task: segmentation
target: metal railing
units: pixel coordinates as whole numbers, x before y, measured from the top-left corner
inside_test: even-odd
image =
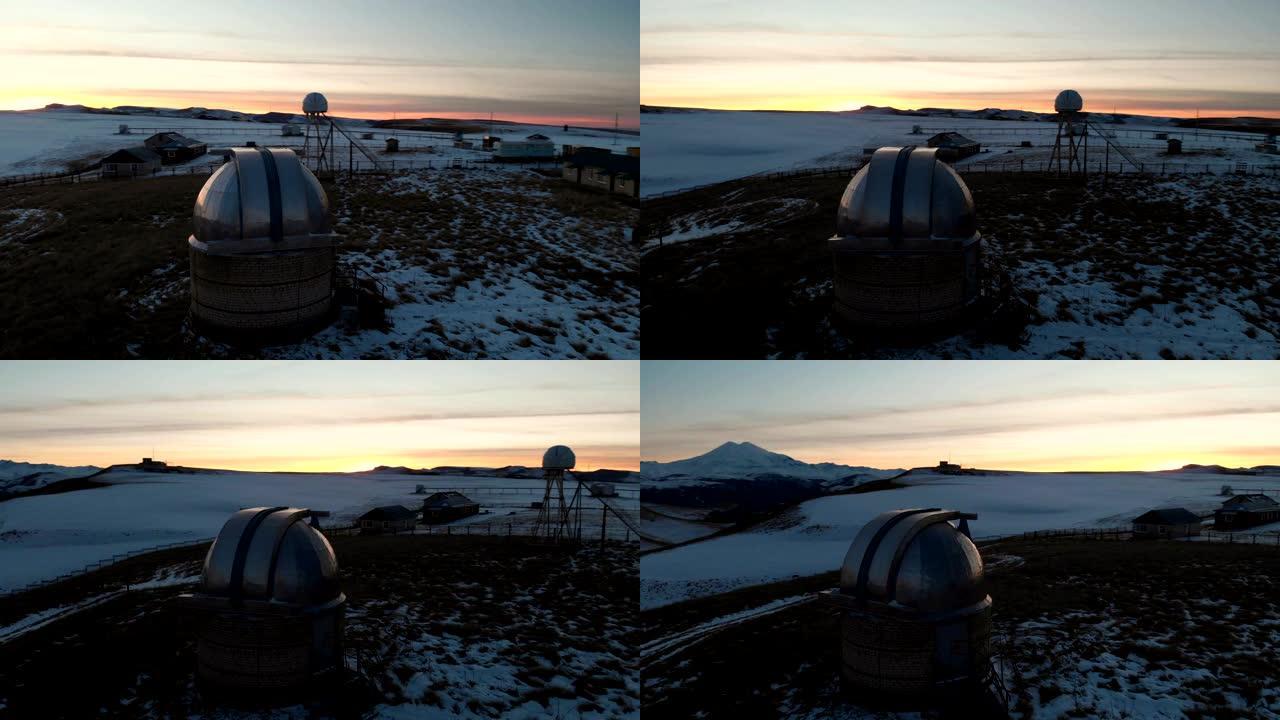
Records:
[[[1128,167],[1122,162],[1107,163],[1101,161],[1089,164],[1089,173],[1108,176],[1123,175],[1167,176],[1209,174],[1219,175],[1226,174],[1280,176],[1280,163],[1221,162],[1217,163],[1183,162],[1138,163],[1136,167]],[[713,187],[743,182],[774,182],[811,177],[838,175],[852,176],[866,163],[857,164],[762,172],[738,178],[692,186],[641,196],[642,201],[664,198]],[[952,166],[960,175],[985,174],[1012,174],[1021,173],[1051,176],[1057,174],[1047,168],[1048,160],[1002,160],[988,159]]]
[[[390,174],[420,170],[491,170],[502,166],[524,168],[540,168],[559,165],[561,161],[557,158],[503,162],[487,159],[443,158],[416,160],[384,159],[378,166],[371,162],[331,162],[331,174],[363,175],[378,174]],[[162,177],[209,175],[222,167],[222,163],[210,164],[178,165],[157,168],[141,172],[103,175],[101,169],[58,173],[40,173],[0,177],[0,187],[59,185],[104,180],[139,180]]]
[[[113,555],[107,558],[87,564],[78,569],[69,571],[55,577],[48,578],[16,588],[12,588],[0,591],[0,599],[35,590],[55,584],[83,577],[133,558],[148,554],[185,547],[192,547],[212,543],[214,538],[210,538],[182,541],[147,547]]]

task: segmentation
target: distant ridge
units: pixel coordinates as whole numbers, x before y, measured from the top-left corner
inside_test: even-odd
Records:
[[[866,105],[856,110],[840,111],[808,111],[757,109],[753,110],[724,110],[704,108],[641,105],[641,114],[668,114],[710,112],[752,112],[845,115],[875,114],[905,116],[1009,121],[1052,120],[1056,118],[1056,114],[1016,109],[987,108],[976,110],[929,107],[905,110],[887,106]],[[1096,121],[1106,123],[1123,123],[1130,119],[1140,120],[1149,124],[1170,124],[1182,127],[1198,126],[1203,129],[1262,132],[1275,132],[1280,125],[1280,119],[1249,117],[1223,118],[1187,118],[1099,112],[1091,112],[1090,116]]]
[[[124,105],[107,108],[98,108],[77,104],[50,103],[42,108],[0,112],[33,113],[79,113],[124,116],[142,116],[222,121],[255,122],[273,124],[305,122],[305,116],[298,113],[275,111],[251,113],[232,110],[199,107],[175,108]],[[335,120],[350,124],[361,124],[372,127],[391,129],[449,132],[478,132],[491,124],[497,126],[524,126],[559,127],[560,124],[524,122],[482,118],[443,118],[427,117],[384,120],[330,116]],[[592,127],[570,125],[571,129],[589,130],[593,132],[616,132],[621,135],[639,135],[639,130],[632,128]]]

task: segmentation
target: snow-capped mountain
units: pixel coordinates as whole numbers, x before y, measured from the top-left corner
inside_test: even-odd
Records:
[[[19,494],[38,489],[51,483],[70,478],[86,477],[99,471],[99,468],[92,466],[69,467],[47,464],[37,464],[4,460],[0,460],[0,495]]]
[[[863,480],[879,479],[899,474],[902,470],[887,470],[830,463],[806,463],[780,453],[772,452],[749,442],[727,442],[707,453],[691,458],[669,462],[641,462],[641,475],[648,481],[659,481],[667,478],[686,477],[709,479],[740,479],[764,476],[778,476],[809,480],[832,481],[858,476]]]

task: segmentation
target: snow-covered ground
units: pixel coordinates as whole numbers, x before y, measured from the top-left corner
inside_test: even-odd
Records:
[[[689,509],[672,506],[653,505],[646,503],[642,506],[640,528],[645,534],[645,539],[655,546],[681,543],[710,535],[730,526],[729,524],[707,522],[678,512]]]
[[[506,531],[506,525],[531,525],[537,514],[528,504],[542,498],[542,480],[472,476],[428,476],[387,473],[325,474],[212,471],[189,474],[160,474],[120,469],[96,478],[111,483],[110,487],[15,499],[0,503],[0,591],[10,590],[76,570],[118,554],[173,543],[214,537],[231,513],[245,507],[284,505],[331,511],[328,526],[348,525],[369,508],[394,503],[417,509],[425,496],[415,494],[417,485],[425,485],[428,493],[441,489],[459,489],[481,504],[483,514],[465,519],[465,524],[493,524],[495,534]],[[593,532],[600,527],[601,511],[598,501],[588,498],[584,504],[583,524]],[[630,492],[610,502],[633,516],[638,514],[638,500]],[[626,537],[627,529],[611,517],[607,527],[611,536]]]
[[[691,598],[717,594],[740,587],[836,570],[861,526],[883,511],[914,507],[943,507],[978,513],[978,519],[970,524],[976,537],[1075,527],[1123,527],[1145,510],[1176,505],[1195,511],[1208,511],[1220,505],[1222,484],[1240,485],[1241,478],[1200,472],[1122,473],[1005,473],[980,476],[949,476],[921,472],[899,480],[909,487],[860,494],[828,496],[804,502],[776,519],[750,530],[646,555],[641,559],[641,608],[653,608]],[[1280,490],[1280,476],[1247,477],[1250,486]]]
[[[92,466],[74,467],[66,467],[54,465],[0,460],[0,494],[28,492],[57,481],[72,478],[87,477],[100,469]]]
[[[641,113],[641,131],[648,144],[642,170],[642,194],[648,196],[773,171],[854,164],[862,160],[864,145],[924,144],[928,136],[911,134],[914,125],[932,129],[955,129],[982,143],[992,151],[968,158],[959,165],[999,161],[1007,162],[1047,160],[1057,125],[1043,121],[992,120],[933,116],[923,117],[876,113],[706,111]],[[1280,164],[1280,158],[1254,151],[1255,141],[1223,141],[1206,134],[1184,138],[1183,152],[1216,151],[1214,155],[1186,155],[1175,162],[1225,164],[1236,161]],[[1132,119],[1122,125],[1101,124],[1104,130],[1120,133],[1119,144],[1139,147],[1135,154],[1138,161],[1158,163],[1166,142],[1152,138],[1154,132],[1182,132],[1157,118]],[[1105,146],[1099,137],[1090,142],[1090,164],[1101,161]],[[1129,131],[1146,131],[1143,137],[1128,137]],[[1031,140],[1033,148],[1021,149],[1021,140]],[[1110,155],[1113,165],[1120,161],[1117,152]],[[1014,131],[1025,130],[1025,137]]]
[[[118,149],[141,145],[152,129],[177,130],[214,148],[241,145],[251,139],[261,146],[302,147],[304,137],[280,135],[280,124],[143,115],[118,115],[71,112],[0,112],[0,176],[65,171],[69,163],[80,161],[94,162]],[[399,161],[424,162],[431,156],[409,151],[433,147],[439,157],[487,158],[490,153],[479,150],[455,150],[448,134],[401,130],[394,131],[364,127],[357,120],[348,126],[354,133],[373,132],[375,138],[361,142],[371,150],[381,154],[384,138],[393,135],[400,140],[401,155],[394,157]],[[558,144],[603,146],[622,153],[627,146],[640,146],[640,137],[594,130],[533,125],[494,125],[494,135],[518,139],[539,132]],[[336,136],[335,156],[345,164],[348,155],[346,140]],[[202,165],[221,161],[216,156],[196,157],[185,164]],[[126,135],[116,134],[121,123],[137,129]],[[478,145],[482,133],[470,133],[464,136]]]
[[[514,167],[494,166],[485,170],[420,171],[389,177],[340,178],[335,205],[343,240],[341,261],[381,279],[394,299],[388,331],[369,330],[352,334],[332,326],[301,344],[279,349],[280,356],[304,357],[517,358],[623,358],[639,356],[639,288],[623,279],[636,267],[628,233],[636,212],[627,211],[617,218],[567,212],[555,203],[553,181]],[[379,204],[380,199],[394,197],[396,202]]]

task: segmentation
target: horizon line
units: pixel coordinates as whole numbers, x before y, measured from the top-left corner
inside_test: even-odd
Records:
[[[565,125],[602,130],[613,130],[616,124],[604,116],[597,117],[588,111],[581,115],[563,115],[530,111],[495,113],[492,122],[507,124],[540,125]],[[196,108],[213,111],[224,111],[250,115],[261,115],[271,113],[289,114],[295,116],[304,115],[300,110],[269,110],[255,111],[201,104],[190,104],[184,107],[173,107],[144,104],[121,104],[110,106],[100,106],[77,102],[64,102],[60,100],[53,100],[42,106],[22,108],[0,108],[0,112],[28,113],[45,111],[51,104],[66,107],[80,106],[88,110],[109,111],[94,114],[107,114],[119,107],[130,107],[177,111]],[[416,111],[389,110],[385,111],[374,111],[369,115],[352,115],[329,113],[332,118],[347,120],[399,120],[403,121],[422,120],[444,120],[480,122],[488,123],[490,119],[470,111]],[[640,130],[638,119],[633,126],[620,117],[621,113],[617,113],[616,127],[621,130]],[[228,120],[214,119],[210,122],[224,122]],[[435,112],[436,114],[415,114],[420,112]]]
[[[1055,114],[1054,110],[1031,110],[1019,107],[1007,108],[992,106],[977,109],[928,105],[917,108],[901,108],[891,105],[876,105],[866,104],[856,108],[844,109],[798,109],[759,107],[749,108],[740,108],[661,104],[641,102],[640,107],[642,116],[644,108],[659,108],[679,110],[730,112],[812,113],[835,114],[857,113],[866,108],[895,110],[901,112],[918,112],[924,109],[935,109],[959,112],[980,112],[988,110],[1014,111],[1047,115]],[[1275,116],[1238,114],[1234,115],[1216,114],[1197,117],[1187,117],[1175,115],[1154,115],[1138,112],[1117,111],[1089,111],[1082,114],[1168,118],[1176,120],[1188,120],[1211,121],[1215,119],[1256,119],[1280,122],[1280,115]]]
[[[199,471],[212,471],[275,474],[317,474],[326,475],[335,474],[340,475],[370,472],[380,467],[397,468],[402,467],[408,470],[434,470],[440,468],[487,468],[498,469],[510,467],[534,468],[538,466],[515,463],[482,466],[461,464],[449,464],[426,467],[413,467],[405,465],[376,465],[360,470],[292,470],[254,469],[219,467],[200,467],[177,464],[170,465],[166,464],[169,468],[182,468]],[[111,463],[100,465],[65,465],[55,462],[45,462],[29,460],[14,460],[0,457],[0,461],[33,465],[50,465],[63,468],[82,467],[94,467],[100,472],[114,468],[140,465],[142,461]],[[574,469],[579,472],[592,472],[596,470],[613,470],[631,472],[639,472],[639,467],[632,468],[622,467],[606,467],[602,466],[590,470]]]

